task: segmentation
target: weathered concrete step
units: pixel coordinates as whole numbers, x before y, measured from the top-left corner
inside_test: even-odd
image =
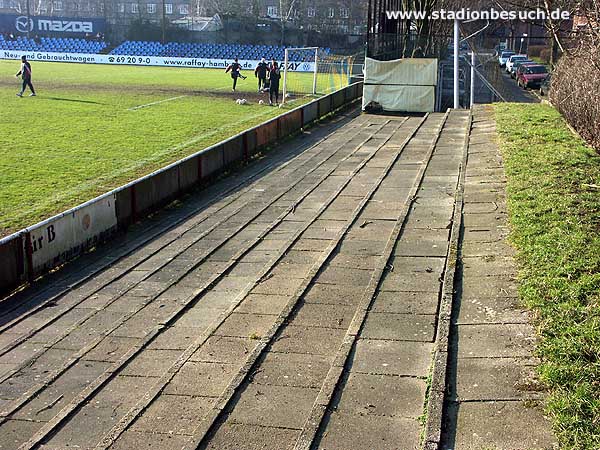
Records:
[[[437,144],[451,140],[460,148],[464,142],[468,120],[457,114],[451,113],[436,137],[429,159],[425,162],[421,179],[400,233],[390,252],[385,271],[373,298],[369,302],[370,307],[356,340],[355,349],[350,355],[334,396],[326,411],[312,445],[302,444],[297,448],[344,449],[349,445],[349,436],[356,439],[351,448],[370,448],[409,449],[418,448],[421,434],[419,417],[423,414],[427,379],[430,369],[433,345],[436,338],[439,301],[449,242],[449,228],[454,212],[454,198],[446,195],[456,190],[461,162],[446,163],[456,158],[437,154]],[[350,431],[350,427],[357,427],[367,438],[360,439]],[[422,197],[421,192],[436,192]],[[354,379],[360,379],[361,383],[356,387]]]
[[[556,441],[543,414],[544,391],[536,375],[535,366],[540,363],[534,356],[535,332],[527,312],[519,305],[514,251],[506,241],[508,235],[504,176],[502,158],[498,147],[493,117],[484,109],[475,109],[474,124],[469,143],[469,156],[466,169],[465,196],[460,245],[460,261],[457,266],[456,291],[451,331],[448,380],[445,416],[445,427],[440,448],[449,449],[491,448],[504,449],[527,448],[556,448]]]
[[[109,344],[108,352],[104,355],[100,354],[92,357],[98,359],[115,359],[114,353],[122,350],[126,351],[139,342],[139,338],[145,335],[147,328],[153,326],[161,321],[166,319],[173,312],[173,308],[182,300],[184,300],[190,296],[195,288],[190,291],[183,291],[176,286],[176,293],[160,298],[155,302],[153,301],[154,291],[147,291],[147,289],[154,289],[154,285],[149,283],[146,288],[146,292],[141,292],[137,295],[144,298],[147,303],[153,305],[147,309],[143,307],[144,314],[131,316],[131,324],[127,324],[129,331],[118,332],[116,329],[114,335],[107,338],[113,340],[113,346],[115,343],[114,339],[117,339],[117,347],[114,351]],[[72,398],[75,392],[67,394],[63,394],[59,400],[52,405],[52,408],[56,408],[55,411],[58,411],[63,404],[70,398]],[[88,333],[94,331],[90,329],[86,329],[76,328],[70,333],[68,337],[74,333],[80,338],[90,334]],[[175,272],[184,270],[185,265],[175,264],[176,262],[167,254],[166,259],[167,264],[176,266]],[[323,152],[321,148],[320,151],[316,151],[312,152],[318,157],[317,159],[326,161],[330,159],[327,152]],[[27,380],[27,377],[17,377],[26,390],[32,386],[30,382],[23,383],[22,380]],[[334,154],[341,149],[343,154],[346,150],[336,145],[329,151],[330,154]],[[10,389],[14,391],[15,386],[12,379],[9,379],[5,384]],[[52,363],[49,368],[56,367],[63,367],[60,361],[49,361]],[[35,370],[31,373],[34,377],[38,372],[47,373],[49,369],[44,369],[41,365],[39,371]],[[109,288],[113,297],[121,298],[119,296],[120,291]],[[100,365],[93,361],[87,361],[85,365]],[[77,311],[86,309],[77,308],[70,311],[70,315]],[[307,175],[307,171],[305,170],[300,175],[306,179]],[[72,345],[77,345],[77,340],[71,338]],[[232,228],[230,232],[235,234],[237,228]],[[118,308],[117,311],[107,311],[111,314],[118,313]],[[289,184],[283,184],[280,182],[280,186],[289,186]],[[178,248],[180,252],[185,246]],[[23,397],[23,401],[27,401],[27,397]],[[92,301],[96,302],[97,298],[93,298]],[[39,428],[40,422],[35,425]],[[334,164],[336,159],[331,159]],[[121,355],[119,355],[115,358],[119,359]],[[30,370],[27,366],[24,370]],[[231,221],[236,224],[235,219]],[[198,332],[196,328],[194,335]],[[122,279],[117,279],[118,283]],[[100,306],[95,304],[95,308]],[[131,304],[126,305],[131,308]],[[47,405],[42,405],[42,407],[49,406]],[[199,325],[198,323],[194,323],[194,325]],[[59,372],[57,376],[62,375]],[[160,282],[151,282],[156,283],[160,284]],[[251,204],[248,208],[252,208]],[[251,220],[251,216],[247,217]],[[196,225],[192,223],[192,227]],[[216,266],[213,270],[217,270]],[[69,357],[68,353],[65,357]],[[65,367],[66,370],[69,367]],[[236,216],[231,217],[236,218]],[[167,286],[162,286],[166,288]]]

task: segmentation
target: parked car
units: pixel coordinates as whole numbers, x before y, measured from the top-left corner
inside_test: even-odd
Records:
[[[551,86],[551,80],[552,74],[548,74],[548,75],[541,84],[539,92],[541,96],[548,96]]]
[[[547,68],[542,65],[531,65],[529,66],[524,66],[519,72],[517,80],[518,85],[524,89],[531,87],[540,87],[542,82],[547,78],[548,74]]]
[[[518,84],[518,81],[519,77],[526,67],[540,65],[537,63],[522,63],[524,64],[520,64],[518,68],[516,70],[515,77],[514,77]]]
[[[513,54],[513,55],[509,57],[506,63],[506,73],[510,73],[511,70],[514,63],[518,61],[523,61],[528,59],[527,55],[521,54]]]
[[[502,52],[507,50],[507,43],[505,42],[500,42],[494,49],[494,56],[498,57],[500,56]]]
[[[500,53],[500,55],[498,59],[500,67],[505,67],[506,63],[511,56],[515,54],[515,52],[509,50],[505,50]]]
[[[531,60],[527,59],[527,60],[515,62],[512,66],[510,73],[511,78],[516,79],[517,77],[517,71],[521,66],[526,65],[535,65],[539,63],[536,63]]]

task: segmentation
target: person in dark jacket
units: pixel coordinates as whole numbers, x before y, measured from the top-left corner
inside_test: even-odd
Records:
[[[267,73],[269,70],[268,64],[266,63],[265,58],[262,58],[255,69],[255,75],[258,79],[258,92],[265,88],[266,84],[267,77]]]
[[[23,81],[22,88],[20,92],[15,95],[22,97],[25,90],[28,86],[30,88],[31,92],[30,96],[36,96],[35,90],[32,84],[31,79],[32,75],[30,63],[27,60],[25,54],[21,58],[21,69],[16,75],[17,79],[20,75]]]
[[[273,60],[269,72],[269,104],[273,106],[273,99],[275,99],[275,103],[278,104],[279,94],[279,83],[281,76],[277,61]]]
[[[235,58],[234,62],[227,67],[225,73],[231,72],[231,77],[233,80],[233,84],[232,91],[235,91],[237,83],[237,79],[238,77],[243,79],[247,78],[241,74],[241,64],[239,64],[238,59],[239,58]]]

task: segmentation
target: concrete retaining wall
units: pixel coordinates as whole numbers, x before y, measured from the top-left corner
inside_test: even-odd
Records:
[[[245,161],[266,147],[274,144],[279,140],[295,133],[324,116],[360,98],[362,94],[362,83],[356,83],[299,107],[226,140],[194,154],[88,202],[0,240],[0,294],[10,291],[27,281],[35,278],[106,240],[114,233],[125,228],[133,222],[158,209],[200,183],[218,174],[230,166]]]

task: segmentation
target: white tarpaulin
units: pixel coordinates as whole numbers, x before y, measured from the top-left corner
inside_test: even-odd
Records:
[[[435,108],[435,88],[437,84],[437,59],[429,59],[421,58],[386,61],[379,61],[366,57],[365,66],[365,78],[363,96],[363,109],[372,102],[379,104],[386,111],[425,112],[433,112]]]

